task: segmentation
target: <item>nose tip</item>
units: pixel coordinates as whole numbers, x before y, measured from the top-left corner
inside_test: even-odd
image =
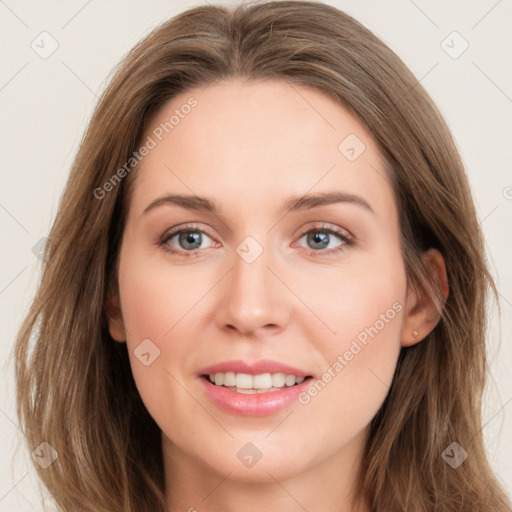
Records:
[[[260,333],[270,331],[274,331],[279,330],[277,324],[269,324],[261,325],[262,322],[258,321],[258,317],[253,314],[253,322],[249,322],[247,319],[243,322],[239,321],[232,324],[230,323],[226,324],[226,328],[232,331],[235,331],[241,335],[248,337],[254,336]]]

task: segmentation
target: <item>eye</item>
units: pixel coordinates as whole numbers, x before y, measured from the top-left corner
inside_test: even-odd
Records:
[[[211,237],[201,230],[192,225],[188,225],[180,229],[176,229],[170,232],[165,233],[159,243],[163,248],[165,250],[178,255],[187,257],[193,255],[197,250],[208,248],[202,244],[209,240],[212,241]]]
[[[305,238],[308,245],[305,249],[310,249],[308,254],[312,256],[325,255],[329,255],[341,252],[348,246],[354,245],[355,241],[349,232],[336,226],[324,224],[302,231],[299,241]],[[213,239],[206,233],[195,225],[185,225],[167,232],[162,236],[158,243],[164,250],[179,256],[189,257],[194,255],[197,256],[200,250],[212,247],[212,244],[204,246],[208,241],[213,242]]]
[[[303,232],[300,238],[300,240],[305,238],[308,245],[305,249],[309,249],[309,255],[327,255],[337,253],[344,250],[348,246],[353,245],[354,241],[352,237],[347,231],[332,225],[322,225]],[[336,244],[336,239],[339,242]]]

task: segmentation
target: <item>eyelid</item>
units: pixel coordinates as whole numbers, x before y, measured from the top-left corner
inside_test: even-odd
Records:
[[[184,223],[186,224],[176,226],[172,228],[165,231],[162,235],[158,237],[157,241],[158,245],[165,245],[168,240],[179,234],[183,232],[200,232],[205,234],[214,241],[214,237],[210,234],[203,227],[198,224],[194,223]],[[193,253],[200,249],[192,251],[175,251],[182,253],[182,252]]]
[[[331,231],[337,234],[344,239],[348,243],[355,243],[355,237],[347,230],[338,226],[333,224],[319,221],[313,226],[309,225],[305,228],[301,228],[300,233],[301,238],[305,234],[314,231]]]

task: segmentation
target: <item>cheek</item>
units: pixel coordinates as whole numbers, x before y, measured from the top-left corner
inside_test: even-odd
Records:
[[[322,338],[316,337],[316,349],[322,352],[324,364],[321,377],[299,396],[299,402],[306,412],[304,417],[310,428],[316,430],[322,428],[322,411],[329,411],[330,418],[337,427],[332,430],[332,443],[341,446],[350,436],[366,427],[383,403],[392,381],[401,346],[401,330],[405,308],[406,278],[400,254],[396,253],[367,266],[360,272],[355,271],[344,275],[337,291],[330,294],[331,302],[323,301],[320,293],[309,295],[312,304],[316,300],[319,312],[335,333]]]
[[[181,298],[183,297],[179,282],[169,280],[164,272],[160,272],[152,266],[150,261],[145,262],[134,255],[130,255],[121,260],[119,272],[119,282],[124,322],[128,332],[128,337],[135,341],[133,338],[143,336],[147,338],[158,339],[173,326],[173,319],[169,314],[176,310]]]
[[[173,353],[178,352],[187,345],[184,340],[188,331],[196,329],[196,320],[198,311],[202,311],[200,301],[215,281],[216,276],[208,275],[204,272],[186,271],[177,265],[174,269],[163,257],[149,257],[142,251],[126,251],[127,255],[121,261],[119,272],[119,282],[124,323],[127,331],[128,341],[133,349],[144,339],[149,338],[157,345],[162,352],[169,349],[171,339]]]
[[[133,376],[142,399],[148,409],[157,422],[154,412],[159,410],[163,398],[170,403],[179,401],[180,396],[175,396],[177,384],[173,379],[173,369],[169,362],[169,354],[174,360],[183,361],[186,344],[175,333],[175,327],[186,312],[184,306],[189,302],[186,297],[188,288],[181,283],[178,275],[174,276],[155,265],[135,250],[131,251],[127,247],[120,260],[119,277],[119,285],[123,317],[127,338],[127,344]],[[171,338],[173,342],[171,352],[169,345]]]
[[[374,257],[356,255],[347,267],[338,269],[334,273],[332,268],[322,269],[295,276],[294,291],[299,297],[303,296],[312,315],[306,314],[296,320],[299,324],[306,318],[311,318],[306,325],[309,331],[307,338],[327,359],[324,363],[333,362],[338,355],[352,348],[355,340],[364,350],[358,351],[356,346],[353,351],[359,354],[358,359],[364,359],[374,353],[373,347],[377,345],[384,352],[387,346],[399,344],[407,286],[405,271],[399,250],[392,250]]]

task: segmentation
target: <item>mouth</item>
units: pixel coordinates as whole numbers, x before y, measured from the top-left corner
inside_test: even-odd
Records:
[[[258,394],[276,392],[299,385],[306,380],[311,379],[313,376],[298,376],[281,372],[275,373],[268,373],[254,374],[230,372],[215,372],[201,375],[201,377],[217,387],[221,387],[236,393],[245,394]]]
[[[306,389],[314,378],[310,371],[289,365],[276,360],[261,359],[256,361],[233,360],[217,363],[201,369],[197,375],[207,397],[218,407],[231,414],[242,416],[266,416],[276,414],[292,406],[297,400],[298,395]]]

